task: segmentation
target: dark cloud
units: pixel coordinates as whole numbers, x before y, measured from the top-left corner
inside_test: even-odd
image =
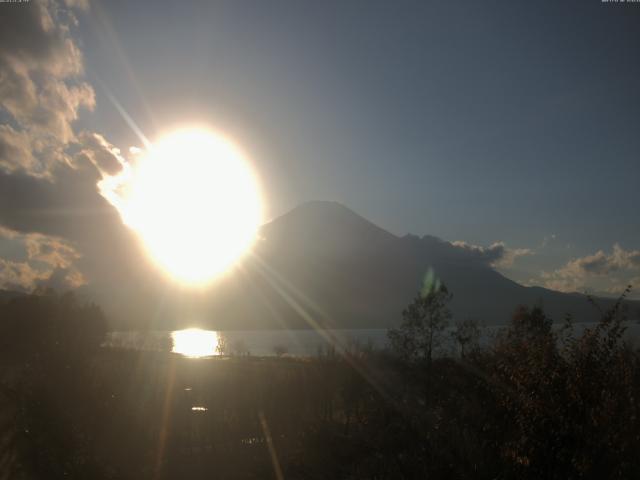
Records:
[[[504,242],[496,242],[487,247],[475,245],[462,241],[449,242],[434,236],[426,235],[421,238],[414,235],[408,235],[403,238],[407,241],[425,244],[429,251],[433,252],[434,257],[448,262],[470,264],[488,267],[488,268],[499,267],[510,267],[517,257],[534,254],[534,250],[523,248],[518,248],[514,249],[507,247]]]
[[[67,269],[61,261],[56,268],[38,261],[20,259],[18,254],[2,254],[4,289],[14,285],[26,290],[41,286],[49,286],[66,290],[71,285],[85,284],[80,290],[104,306],[108,314],[114,318],[148,317],[165,285],[165,278],[157,273],[156,268],[148,259],[137,237],[123,225],[119,215],[98,193],[96,184],[101,174],[92,166],[87,164],[76,168],[65,166],[58,169],[53,180],[41,179],[22,173],[9,174],[0,172],[0,224],[24,237],[37,233],[45,238],[54,237],[71,245],[79,255]],[[39,258],[52,260],[61,250],[51,251],[48,243],[42,242],[31,251]],[[21,251],[26,252],[25,242],[21,242]]]
[[[460,254],[467,260],[483,264],[494,266],[508,267],[512,265],[516,258],[527,255],[532,255],[534,252],[530,249],[522,248],[512,249],[507,247],[504,242],[496,242],[487,247],[474,245],[461,241],[455,241],[450,244],[458,249]]]
[[[118,150],[101,135],[90,132],[75,132],[73,125],[83,107],[91,109],[95,103],[93,89],[83,79],[83,56],[71,33],[77,21],[70,7],[88,9],[88,2],[79,0],[27,2],[2,9],[0,20],[0,177],[0,228],[13,234],[3,242],[11,244],[15,252],[22,248],[24,259],[4,255],[8,248],[3,249],[3,284],[28,288],[39,285],[58,286],[77,286],[92,278],[103,278],[107,281],[118,281],[129,272],[123,260],[136,264],[128,255],[139,253],[137,244],[124,229],[117,214],[98,194],[96,185],[103,175],[115,174],[121,167],[122,160]]]
[[[98,221],[97,219],[109,215],[112,211],[97,193],[95,184],[99,177],[98,172],[85,166],[77,169],[66,167],[60,168],[54,181],[43,180],[24,173],[9,174],[0,172],[0,223],[21,232],[40,232],[52,235],[75,237],[83,227]]]
[[[93,88],[83,80],[83,57],[71,31],[78,22],[70,8],[88,9],[88,2],[79,0],[28,2],[2,9],[0,23],[0,224],[6,238],[1,239],[0,286],[30,290],[38,286],[51,286],[61,289],[88,284],[84,287],[109,295],[116,290],[144,289],[152,277],[152,267],[144,260],[139,242],[122,224],[118,214],[98,193],[97,182],[105,176],[117,173],[123,161],[118,150],[101,135],[91,132],[77,132],[73,127],[82,109],[93,109],[95,102]]]

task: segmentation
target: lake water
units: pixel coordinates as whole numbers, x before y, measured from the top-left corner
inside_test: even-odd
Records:
[[[328,330],[268,330],[222,331],[188,329],[188,330],[142,332],[118,331],[109,333],[105,342],[105,347],[141,350],[167,350],[170,346],[174,352],[195,357],[218,355],[224,354],[266,356],[284,355],[297,356],[314,356],[332,349],[338,353],[355,348],[384,348],[387,344],[386,329]]]
[[[141,332],[123,331],[109,332],[104,347],[154,351],[169,350],[191,357],[200,357],[220,355],[243,355],[266,356],[286,355],[299,357],[314,356],[332,351],[339,353],[365,348],[382,349],[388,346],[387,329],[381,329],[291,330],[266,330],[224,331],[185,329],[187,330]],[[504,326],[491,326],[482,328],[480,341],[481,345],[487,345]],[[640,344],[640,325],[634,323],[627,325],[626,339],[636,346]],[[439,352],[451,354],[456,352],[456,346],[446,332]],[[587,323],[575,323],[574,334],[579,335],[584,329],[596,325]],[[553,326],[558,329],[561,324]]]

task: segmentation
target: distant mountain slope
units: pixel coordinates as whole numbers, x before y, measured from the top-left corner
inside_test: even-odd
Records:
[[[464,250],[435,237],[395,236],[336,202],[309,202],[263,226],[260,240],[252,256],[232,275],[215,288],[207,305],[208,317],[215,328],[258,328],[303,327],[316,323],[330,327],[348,328],[387,327],[398,324],[402,310],[420,289],[428,273],[446,283],[453,295],[452,310],[456,318],[474,318],[485,324],[506,323],[517,304],[541,304],[550,315],[559,322],[568,312],[581,321],[595,320],[596,312],[583,295],[561,293],[537,287],[524,287],[508,279]],[[611,304],[612,300],[603,300],[603,305]]]

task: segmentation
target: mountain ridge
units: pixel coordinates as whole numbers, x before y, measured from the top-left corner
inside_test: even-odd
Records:
[[[529,287],[521,285],[498,272],[473,250],[465,249],[431,235],[420,237],[411,234],[399,237],[374,224],[338,202],[312,201],[301,205],[261,227],[259,241],[250,260],[244,262],[243,270],[245,277],[252,277],[252,283],[259,285],[263,299],[268,304],[278,324],[289,327],[309,326],[308,315],[314,324],[335,328],[349,328],[390,327],[398,324],[403,309],[419,291],[427,275],[433,275],[445,283],[453,294],[452,309],[455,318],[473,318],[486,325],[504,324],[518,305],[541,304],[557,322],[569,314],[584,321],[596,320],[598,313],[583,295],[558,292],[540,287]],[[269,328],[269,322],[256,321],[246,322],[241,316],[223,326],[253,325]],[[296,295],[322,311],[322,315],[305,311],[303,304],[290,305]],[[600,299],[605,308],[614,302],[610,299]],[[229,306],[219,311],[232,311]],[[260,316],[260,310],[250,316]]]

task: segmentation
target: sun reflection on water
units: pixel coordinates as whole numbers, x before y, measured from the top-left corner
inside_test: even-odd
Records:
[[[172,352],[193,358],[197,358],[218,355],[219,353],[218,349],[219,339],[218,333],[215,331],[196,329],[187,329],[170,332],[173,342]]]

